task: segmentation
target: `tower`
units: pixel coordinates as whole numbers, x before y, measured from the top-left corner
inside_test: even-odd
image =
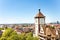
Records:
[[[40,12],[40,8],[39,11],[37,15],[35,17],[35,36],[39,36],[37,35],[42,31],[40,30],[44,30],[42,28],[44,24],[45,26],[45,16]]]

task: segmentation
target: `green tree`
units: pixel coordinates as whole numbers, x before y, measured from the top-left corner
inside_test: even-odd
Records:
[[[25,39],[28,40],[38,40],[38,38],[37,37],[29,36]]]
[[[0,30],[4,30],[4,28],[0,28]]]
[[[33,37],[33,40],[40,40],[36,37]]]
[[[29,36],[25,39],[28,40],[33,40],[33,37],[32,37],[28,35]]]
[[[7,38],[5,37],[1,37],[0,40],[7,40]]]
[[[20,40],[26,40],[26,38],[25,33],[23,33],[19,35]]]
[[[29,33],[27,33],[26,36],[26,40],[38,40],[38,38],[37,37],[33,37],[33,33],[31,32]]]
[[[13,31],[13,29],[9,28],[4,31],[6,32],[3,32],[2,36],[5,37],[9,37],[10,35]]]
[[[18,32],[14,31],[10,33],[10,36],[15,35],[17,35],[17,33]]]
[[[10,36],[7,40],[20,40],[18,36],[19,35],[14,35]]]
[[[55,26],[50,26],[50,28],[55,29]]]
[[[32,37],[33,35],[33,33],[31,32],[27,33],[26,32],[26,37],[28,37],[28,35]]]
[[[38,40],[38,38],[37,37],[33,37],[33,33],[32,32],[28,33],[26,33],[16,34],[18,33],[11,28],[7,28],[7,30],[6,28],[4,33],[3,31],[2,38],[1,36],[0,40]]]

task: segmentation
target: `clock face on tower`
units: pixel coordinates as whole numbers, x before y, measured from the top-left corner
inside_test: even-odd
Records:
[[[44,18],[40,18],[40,24],[44,24]]]

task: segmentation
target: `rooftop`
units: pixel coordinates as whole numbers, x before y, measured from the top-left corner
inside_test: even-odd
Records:
[[[34,17],[37,18],[44,18],[45,16],[40,12],[40,8],[39,10],[39,13]]]

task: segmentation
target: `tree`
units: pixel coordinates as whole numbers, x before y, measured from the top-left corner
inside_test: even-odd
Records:
[[[56,26],[52,25],[48,27],[51,29],[55,29],[55,27]]]
[[[29,36],[25,39],[28,40],[38,40],[38,38],[37,37]]]
[[[7,40],[7,38],[5,37],[1,37],[0,40]]]
[[[4,30],[4,28],[0,28],[0,30]]]
[[[36,37],[33,37],[33,40],[40,40]]]
[[[7,40],[20,40],[18,36],[19,35],[14,35],[10,36]]]
[[[34,33],[30,32],[26,34],[26,37],[28,37],[28,35],[32,37],[34,35],[32,34]]]
[[[13,28],[7,28],[9,29],[5,29],[5,33],[4,31],[1,38],[1,40],[5,40],[5,37],[8,38],[6,40],[19,40],[19,38],[17,32],[12,29]]]
[[[26,33],[16,34],[18,33],[11,28],[7,28],[7,30],[6,28],[4,33],[3,31],[2,38],[1,36],[0,40],[38,40],[38,38],[37,37],[33,37],[33,33],[32,32],[28,33]]]
[[[26,40],[26,38],[25,33],[23,33],[19,35],[20,40]]]
[[[14,32],[10,33],[10,36],[15,35],[17,35],[17,32],[16,31],[12,31]]]
[[[9,37],[10,35],[13,31],[13,29],[9,28],[4,31],[6,32],[3,32],[2,36],[5,37]]]
[[[31,32],[29,33],[27,33],[26,36],[26,40],[38,40],[38,38],[37,37],[33,37],[33,33]]]
[[[28,40],[33,40],[33,37],[29,36],[25,39]]]

